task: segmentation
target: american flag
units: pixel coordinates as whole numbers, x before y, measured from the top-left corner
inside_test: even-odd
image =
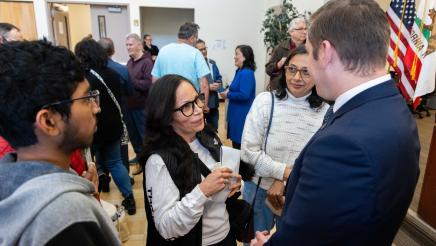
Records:
[[[392,0],[391,4],[387,11],[387,15],[391,30],[390,39],[390,43],[387,60],[395,71],[398,73],[400,80],[399,86],[402,93],[406,100],[408,101],[413,98],[417,79],[416,71],[420,71],[420,61],[416,62],[415,53],[413,48],[413,44],[411,44],[411,33],[413,25],[415,21],[415,0]],[[415,66],[414,70],[416,72],[412,72],[412,67]],[[415,65],[413,64],[415,59]]]

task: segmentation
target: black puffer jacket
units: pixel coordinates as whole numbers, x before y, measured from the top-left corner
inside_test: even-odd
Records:
[[[120,138],[122,133],[122,124],[119,111],[111,97],[110,97],[106,88],[100,81],[100,80],[88,71],[86,75],[86,78],[90,84],[92,90],[99,90],[100,94],[100,104],[101,112],[97,116],[97,131],[94,135],[93,144],[102,144],[112,142]],[[106,84],[112,92],[119,103],[121,98],[121,80],[119,75],[114,71],[109,68],[102,69],[92,69],[101,76]]]

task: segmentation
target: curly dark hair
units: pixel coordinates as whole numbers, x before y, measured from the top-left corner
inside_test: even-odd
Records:
[[[83,38],[80,42],[76,44],[74,52],[81,62],[84,68],[88,70],[92,68],[97,69],[101,69],[106,67],[107,65],[108,56],[105,50],[98,42],[91,38]]]
[[[34,132],[34,126],[36,114],[44,105],[58,101],[71,99],[71,97],[80,82],[84,81],[85,77],[85,73],[78,60],[71,51],[63,47],[53,46],[51,43],[45,40],[33,41],[13,42],[4,44],[0,46],[0,106],[0,135],[6,139],[12,147],[16,148],[28,146],[37,143],[37,138]],[[68,119],[70,114],[70,104],[60,104],[50,109],[62,115],[64,119]]]
[[[287,86],[285,72],[285,67],[284,65],[281,69],[281,73],[277,89],[275,95],[281,100],[286,99],[287,97]],[[324,101],[317,93],[316,89],[316,85],[312,88],[312,92],[310,96],[306,99],[309,103],[311,108],[317,108],[321,107]],[[287,58],[284,64],[288,64],[289,62],[294,56],[304,54],[308,54],[307,50],[303,44],[292,50],[290,54]]]
[[[254,71],[256,70],[256,64],[254,59],[254,55],[253,51],[251,47],[247,45],[238,45],[235,49],[235,50],[238,49],[240,50],[245,59],[245,60],[243,63],[242,69],[243,68],[248,68]]]

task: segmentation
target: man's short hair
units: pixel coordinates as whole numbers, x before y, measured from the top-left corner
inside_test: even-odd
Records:
[[[37,112],[45,105],[58,101],[71,99],[71,97],[80,82],[84,81],[85,77],[85,73],[79,61],[72,52],[64,47],[54,46],[49,42],[45,40],[29,41],[7,43],[0,46],[0,106],[0,135],[6,139],[14,148],[18,148],[35,144],[37,140],[35,133],[35,120]],[[50,109],[57,112],[65,119],[69,119],[70,109],[70,104],[59,104]]]
[[[126,35],[126,40],[131,39],[133,39],[141,43],[142,43],[142,40],[138,34],[134,33],[129,33],[131,34]]]
[[[329,41],[336,50],[339,57],[346,70],[355,72],[361,75],[366,75],[372,72],[376,67],[384,67],[386,60],[390,31],[387,19],[385,14],[378,4],[372,0],[331,0],[315,12],[311,17],[312,22],[308,33],[308,37],[310,42],[313,47],[313,55],[314,59],[318,59],[318,52],[321,42],[325,40]]]
[[[188,39],[193,36],[198,36],[198,33],[199,27],[197,24],[190,22],[186,22],[186,23],[182,25],[179,29],[178,36],[179,39]]]
[[[291,20],[290,25],[289,23],[288,31],[290,31],[294,30],[297,24],[303,22],[307,25],[307,21],[305,17],[304,16],[301,16],[297,17]]]
[[[20,31],[20,29],[12,24],[8,23],[0,22],[0,36],[4,38],[2,39],[6,39],[6,36],[11,30],[16,29],[18,31]]]
[[[151,36],[150,34],[144,34],[143,36],[143,40],[144,39],[148,37],[152,37]]]
[[[201,39],[198,39],[196,43],[196,44],[200,44],[201,43],[205,44],[205,41]]]
[[[114,48],[114,44],[111,38],[103,37],[105,38],[101,38],[98,42],[103,48],[105,51],[108,57],[111,57],[114,53],[115,52]]]

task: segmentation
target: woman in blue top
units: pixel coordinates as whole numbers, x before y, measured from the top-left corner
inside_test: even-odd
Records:
[[[236,47],[234,60],[237,68],[234,78],[229,88],[229,89],[219,94],[224,98],[229,99],[227,118],[228,125],[227,130],[227,135],[232,141],[233,148],[240,149],[241,140],[245,119],[254,100],[255,96],[255,79],[254,72],[256,68],[253,51],[251,47],[247,45],[240,45]]]

